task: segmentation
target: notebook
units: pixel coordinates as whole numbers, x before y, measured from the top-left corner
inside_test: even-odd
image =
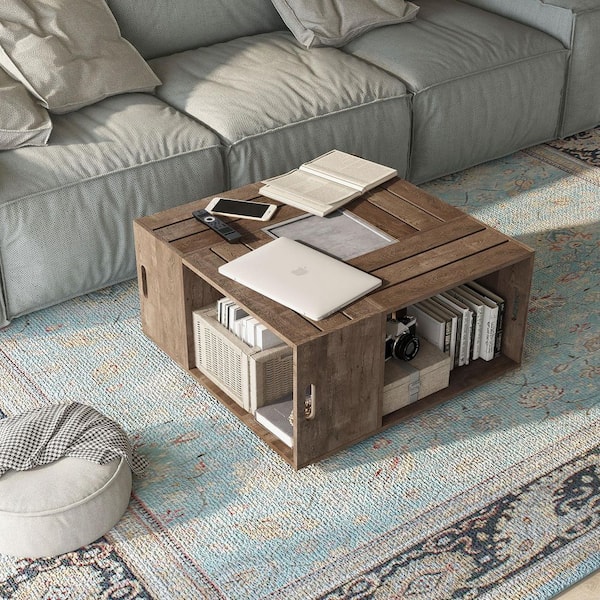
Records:
[[[264,295],[313,320],[319,320],[328,316],[378,287],[382,284],[382,280],[297,241],[285,237],[281,237],[258,248],[219,267],[220,273]]]

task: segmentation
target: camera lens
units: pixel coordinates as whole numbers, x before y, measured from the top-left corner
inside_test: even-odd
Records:
[[[410,334],[405,334],[396,339],[392,351],[392,355],[399,360],[411,361],[417,354],[420,346],[418,338]]]

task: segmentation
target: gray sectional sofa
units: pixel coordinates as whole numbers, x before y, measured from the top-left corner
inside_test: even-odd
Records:
[[[52,130],[47,144],[0,151],[0,327],[21,315],[135,276],[132,219],[280,173],[330,149],[337,148],[395,167],[400,175],[418,184],[536,144],[589,129],[600,122],[600,0],[413,0],[420,7],[415,21],[373,28],[341,47],[302,47],[268,0],[106,0],[125,38],[133,45],[162,82],[154,91],[117,94],[65,114],[51,114]]]

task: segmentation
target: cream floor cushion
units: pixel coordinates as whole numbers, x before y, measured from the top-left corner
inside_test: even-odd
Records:
[[[46,465],[23,471],[10,470],[0,478],[0,553],[18,557],[35,558],[53,556],[71,551],[97,540],[117,523],[127,508],[132,487],[132,473],[126,458],[117,458],[105,464],[100,464],[79,458],[65,457]]]

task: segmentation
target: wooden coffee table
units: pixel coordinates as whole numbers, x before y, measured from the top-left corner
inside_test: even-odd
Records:
[[[218,266],[273,239],[263,232],[264,222],[223,218],[244,234],[241,243],[230,244],[192,217],[192,211],[207,206],[210,197],[134,221],[143,332],[208,388],[220,401],[296,469],[320,459],[518,366],[522,357],[534,254],[529,248],[402,179],[394,179],[347,205],[346,209],[399,240],[348,262],[382,279],[384,286],[324,320],[313,322],[218,273]],[[391,414],[382,415],[385,322],[387,314],[473,279],[481,282],[505,298],[505,315],[501,356],[487,362],[479,359],[451,371],[450,386]],[[195,367],[192,311],[212,305],[223,295],[231,298],[280,336],[293,351],[294,436],[292,449],[272,434]],[[258,193],[259,184],[252,184],[221,195],[234,198],[264,200]],[[303,213],[296,209],[282,204],[269,224],[285,221]],[[307,389],[313,394],[313,413],[307,417],[304,411],[304,399]]]

